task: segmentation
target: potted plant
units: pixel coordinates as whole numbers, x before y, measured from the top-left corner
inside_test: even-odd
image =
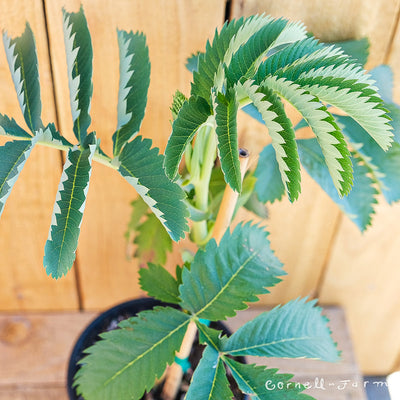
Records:
[[[92,49],[89,31],[82,8],[77,13],[63,12],[73,127],[77,144],[72,144],[60,135],[54,124],[44,125],[41,119],[40,90],[33,34],[28,24],[22,36],[11,39],[5,32],[3,39],[18,98],[30,133],[18,126],[14,120],[0,114],[0,133],[13,139],[0,148],[0,212],[33,146],[44,145],[67,151],[66,159],[57,195],[48,239],[45,246],[44,265],[49,275],[58,279],[67,273],[74,261],[93,159],[117,171],[137,190],[142,202],[135,202],[135,215],[146,216],[138,224],[135,216],[131,225],[137,232],[136,241],[147,235],[144,226],[163,226],[171,240],[180,240],[190,230],[190,239],[197,245],[194,254],[187,253],[173,276],[155,262],[140,270],[140,285],[151,296],[165,303],[120,322],[118,328],[101,335],[101,339],[87,350],[75,379],[76,391],[85,399],[139,399],[158,382],[164,399],[173,399],[196,333],[205,348],[185,397],[189,399],[228,399],[233,397],[226,375],[231,375],[242,393],[258,399],[271,398],[306,399],[302,386],[291,381],[292,376],[278,373],[275,369],[246,364],[231,357],[245,355],[314,358],[330,361],[338,361],[339,355],[324,316],[314,300],[297,299],[258,316],[229,337],[210,323],[233,316],[278,282],[285,272],[270,247],[265,228],[258,224],[240,223],[231,231],[229,225],[235,210],[243,206],[265,217],[264,202],[281,198],[285,191],[292,202],[300,195],[300,163],[363,230],[370,224],[374,204],[379,190],[390,202],[398,199],[390,171],[391,161],[398,156],[399,142],[398,134],[399,109],[391,100],[386,66],[374,71],[373,78],[338,46],[322,44],[307,34],[304,25],[262,15],[232,21],[224,25],[203,52],[190,57],[188,67],[194,72],[190,98],[177,91],[171,108],[173,116],[172,132],[163,156],[138,134],[145,110],[150,71],[149,57],[144,34],[118,31],[120,55],[120,80],[117,129],[113,135],[113,157],[103,152],[94,132],[88,133],[92,90]],[[273,143],[261,152],[256,171],[246,171],[247,151],[238,147],[237,114],[240,108],[264,123]],[[297,128],[310,125],[316,139],[298,140],[282,100],[291,103],[304,116]],[[374,80],[384,87],[380,98]],[[179,173],[179,167],[183,157],[186,161]],[[335,114],[339,108],[347,115]],[[354,46],[343,44],[351,52]]]

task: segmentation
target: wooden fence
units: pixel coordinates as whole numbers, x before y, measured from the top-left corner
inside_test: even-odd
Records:
[[[176,88],[189,94],[191,76],[184,67],[186,56],[205,47],[206,39],[212,37],[215,27],[220,27],[227,16],[231,18],[263,12],[305,22],[309,30],[324,41],[341,40],[368,36],[371,42],[370,68],[382,63],[392,64],[395,75],[395,99],[400,103],[400,0],[339,0],[328,2],[321,0],[175,0],[82,0],[94,46],[94,92],[92,104],[92,127],[98,134],[106,151],[111,150],[111,136],[115,127],[118,83],[118,55],[116,29],[139,30],[147,34],[152,67],[148,106],[141,133],[152,138],[156,145],[163,149],[170,132],[170,102]],[[290,275],[269,294],[261,299],[266,304],[277,304],[299,296],[318,296],[323,304],[341,304],[347,313],[358,359],[364,372],[382,374],[400,367],[400,264],[397,252],[400,247],[400,205],[378,205],[373,227],[362,235],[312,180],[304,174],[301,198],[293,206],[286,201],[271,206],[268,224],[272,244]],[[43,251],[50,223],[52,208],[61,172],[63,155],[51,149],[39,148],[34,151],[12,192],[0,221],[0,311],[102,309],[123,300],[142,295],[137,283],[138,262],[126,259],[124,234],[130,211],[129,202],[135,197],[132,188],[118,176],[100,165],[95,165],[84,218],[75,267],[65,278],[55,281],[47,277],[42,266]],[[71,139],[72,131],[62,28],[61,8],[76,12],[81,1],[69,0],[0,0],[0,27],[13,35],[19,35],[28,20],[35,34],[39,60],[44,122],[54,121],[64,135]],[[12,116],[24,126],[3,49],[0,53],[0,112]],[[258,134],[265,137],[259,126],[243,117],[240,123],[241,141]],[[167,264],[173,267],[176,257],[174,253]]]

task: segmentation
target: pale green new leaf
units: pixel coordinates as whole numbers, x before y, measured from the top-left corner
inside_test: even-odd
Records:
[[[30,130],[34,132],[43,126],[41,119],[41,107],[40,89],[37,54],[33,32],[27,22],[24,33],[19,37],[13,39],[8,36],[6,32],[3,33],[3,41],[8,62],[20,106],[26,122]]]
[[[19,126],[13,118],[10,119],[7,115],[0,114],[0,135],[5,136],[16,138],[25,138],[30,139],[32,136],[27,132]]]
[[[285,275],[280,262],[275,256],[270,248],[269,242],[267,238],[268,234],[262,227],[248,223],[244,225],[238,225],[232,233],[227,230],[218,247],[214,239],[208,242],[204,250],[198,250],[190,269],[183,269],[182,279],[183,283],[180,287],[181,306],[201,318],[212,320],[224,319],[236,315],[235,311],[247,308],[246,302],[253,302],[259,299],[255,296],[269,292],[266,288],[273,286],[281,280],[277,276]]]
[[[91,165],[92,159],[97,145],[93,144],[86,149],[82,149],[76,146],[69,150],[63,170],[54,207],[49,235],[45,247],[45,253],[43,261],[47,274],[57,279],[66,274],[71,268],[75,260],[78,241],[83,214],[85,206],[91,172]]]
[[[67,62],[71,110],[73,121],[73,130],[76,137],[81,144],[84,142],[91,119],[89,114],[93,89],[92,78],[92,61],[93,55],[91,39],[82,5],[78,13],[68,13],[63,8],[63,18],[64,38]]]
[[[189,212],[184,202],[185,193],[177,183],[171,182],[165,174],[163,167],[164,157],[158,153],[158,148],[151,148],[151,140],[136,136],[133,140],[125,145],[117,160],[119,163],[119,172],[136,190],[167,230],[172,239],[176,241],[182,238],[188,230],[187,219]]]
[[[130,140],[139,130],[144,116],[147,100],[147,96],[150,79],[150,64],[148,50],[144,34],[140,33],[135,33],[118,30],[118,39],[120,58],[120,73],[118,103],[118,124],[117,129],[113,136],[113,151],[114,155],[119,154],[124,144]]]
[[[169,307],[157,307],[152,310],[141,312],[137,316],[125,321],[122,328],[101,334],[102,339],[93,346],[86,350],[87,356],[80,361],[82,365],[75,378],[75,385],[78,394],[83,396],[87,400],[107,400],[114,399],[123,400],[140,399],[146,390],[149,391],[153,386],[156,379],[161,377],[167,365],[174,361],[175,353],[180,347],[190,318],[187,314]]]
[[[203,352],[202,357],[194,372],[190,386],[184,400],[227,400],[232,399],[233,395],[230,389],[223,361],[221,360],[219,352],[214,349],[210,346],[207,346]]]
[[[268,87],[264,86],[260,88],[252,84],[252,81],[246,81],[244,84],[239,86],[240,90],[244,90],[261,116],[264,123],[268,129],[268,133],[272,140],[272,145],[275,151],[275,156],[278,163],[281,176],[290,200],[292,201],[297,199],[301,190],[300,181],[301,183],[300,166],[294,130],[291,121],[287,116],[281,101]]]
[[[178,168],[187,145],[192,139],[198,130],[207,120],[211,114],[210,106],[207,103],[203,98],[193,96],[185,102],[184,102],[172,127],[172,132],[167,144],[165,152],[165,160],[164,164],[166,173],[169,178],[174,179],[178,173]]]
[[[149,263],[147,268],[140,268],[139,273],[140,277],[139,282],[142,290],[146,291],[148,295],[166,303],[172,303],[179,304],[180,301],[179,296],[178,282],[165,268],[160,265]]]
[[[244,325],[225,341],[222,351],[231,355],[295,358],[310,358],[333,362],[338,360],[338,352],[330,334],[327,324],[327,318],[321,314],[321,308],[315,306],[316,300],[306,302],[306,299],[298,299],[281,306],[276,307],[272,310],[263,313]]]
[[[134,242],[137,246],[135,253],[135,257],[138,258],[141,263],[148,261],[163,265],[166,263],[167,253],[172,251],[172,240],[171,238],[160,221],[153,213],[148,213],[145,217],[144,221],[137,226],[136,229]]]
[[[291,103],[303,116],[312,129],[316,136],[321,147],[323,154],[334,184],[338,191],[342,196],[348,194],[351,189],[352,181],[352,167],[350,159],[350,154],[343,136],[333,117],[319,101],[316,97],[306,91],[299,85],[284,78],[279,78],[275,77],[268,77],[264,80],[263,85],[271,89]]]
[[[31,140],[20,140],[7,142],[5,145],[0,147],[0,217],[3,211],[6,201],[10,194],[13,187],[21,172],[30,153],[36,142],[35,138]]]
[[[291,381],[294,375],[277,373],[278,369],[269,369],[263,366],[259,366],[241,363],[228,358],[224,358],[225,363],[228,365],[241,391],[250,396],[252,400],[310,400],[314,400],[311,396],[301,393],[305,388],[301,384]]]
[[[242,187],[242,183],[239,159],[238,137],[237,126],[237,118],[238,104],[235,89],[230,89],[226,96],[220,92],[216,97],[216,113],[215,117],[216,123],[216,132],[218,139],[218,151],[221,164],[221,168],[224,174],[225,180],[231,187],[234,191],[241,192]]]

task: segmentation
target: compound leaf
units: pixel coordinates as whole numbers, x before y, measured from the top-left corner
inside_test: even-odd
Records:
[[[53,211],[51,226],[49,232],[49,236],[45,246],[45,253],[43,261],[47,274],[57,279],[66,274],[71,268],[74,263],[82,219],[85,206],[91,172],[91,163],[96,147],[94,143],[86,149],[82,149],[76,146],[69,150],[63,170]]]
[[[86,400],[133,399],[140,399],[144,392],[152,388],[156,379],[161,377],[167,365],[173,363],[175,354],[179,349],[189,322],[190,318],[187,314],[169,307],[157,307],[152,310],[142,312],[124,322],[123,327],[100,335],[102,339],[93,346],[86,350],[87,356],[80,361],[82,365],[75,377],[75,384],[78,395],[82,395]]]
[[[253,320],[244,325],[225,341],[222,350],[226,353],[236,356],[242,355],[249,356],[281,357],[288,358],[310,358],[333,362],[338,360],[338,352],[330,334],[327,324],[327,318],[321,315],[321,308],[315,306],[316,301],[306,302],[306,299],[298,299],[281,306],[276,307],[271,311],[262,313]]]
[[[90,112],[91,100],[93,90],[92,77],[92,65],[93,53],[91,39],[82,5],[78,13],[68,13],[63,8],[63,18],[64,38],[67,62],[70,96],[71,111],[73,120],[73,130],[76,137],[81,144],[84,143],[88,128],[91,122]]]
[[[185,233],[188,230],[187,219],[189,212],[184,202],[185,194],[178,184],[170,181],[165,174],[163,167],[164,157],[158,153],[158,148],[151,148],[151,140],[136,136],[133,140],[124,146],[121,153],[118,158],[120,174],[131,184],[157,217],[167,230],[172,239],[176,241],[184,237]]]
[[[34,36],[29,24],[27,23],[24,33],[19,37],[13,39],[8,36],[6,32],[3,33],[3,39],[6,55],[20,106],[26,122],[30,130],[34,132],[43,126],[41,119],[41,107],[40,88],[37,56]]]
[[[113,148],[114,155],[119,154],[124,144],[130,140],[139,130],[144,116],[147,100],[147,96],[150,79],[150,64],[148,50],[145,36],[141,33],[135,33],[118,30],[118,40],[120,56],[120,74],[118,104],[118,124],[117,129],[113,136],[114,150]]]
[[[281,280],[277,277],[286,274],[282,269],[282,265],[272,252],[267,238],[268,234],[261,226],[247,224],[243,225],[238,225],[232,233],[227,230],[218,247],[214,239],[210,240],[204,250],[198,250],[190,269],[183,269],[182,279],[183,283],[180,287],[181,307],[202,318],[214,321],[235,315],[235,310],[241,310],[247,308],[246,302],[253,302],[258,300],[256,296],[268,292],[266,288],[273,286]]]
[[[0,114],[0,135],[17,138],[25,138],[30,139],[32,136],[27,132],[19,126],[13,118],[10,119],[7,115],[4,115]]]

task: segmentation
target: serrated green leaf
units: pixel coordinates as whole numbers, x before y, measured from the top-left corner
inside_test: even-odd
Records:
[[[283,195],[285,194],[285,187],[282,181],[278,163],[276,160],[276,156],[275,151],[272,145],[269,145],[264,148],[260,154],[257,166],[255,172],[255,176],[257,180],[255,187],[255,191],[260,201],[265,203],[268,202],[272,203],[276,200],[281,200]]]
[[[137,226],[134,242],[137,246],[134,256],[142,261],[151,261],[158,264],[164,265],[167,258],[167,253],[172,251],[172,240],[171,238],[160,221],[153,213],[146,215],[145,220]]]
[[[331,114],[327,111],[326,107],[321,104],[317,98],[309,93],[296,83],[289,81],[284,78],[278,78],[275,76],[266,78],[263,85],[273,90],[292,104],[303,116],[312,129],[316,136],[321,147],[328,168],[335,186],[341,195],[348,194],[351,189],[352,181],[352,168],[349,151],[345,142],[344,137]]]
[[[31,140],[20,140],[7,142],[5,145],[0,147],[0,217],[3,211],[6,201],[28,158],[32,149],[36,142],[35,138]]]
[[[85,206],[91,172],[91,163],[96,147],[95,143],[88,148],[83,150],[76,146],[69,150],[67,156],[60,182],[53,211],[51,226],[49,232],[49,236],[45,246],[45,253],[43,261],[47,274],[57,279],[66,274],[71,268],[75,260],[78,241],[83,214]]]
[[[316,300],[306,302],[306,299],[298,299],[281,306],[276,307],[270,311],[261,314],[240,328],[224,342],[222,351],[231,355],[295,358],[310,358],[333,362],[339,359],[338,352],[330,334],[327,324],[327,318],[321,315],[321,308],[315,306]]]
[[[147,268],[141,268],[139,271],[140,278],[139,280],[141,288],[148,293],[148,295],[167,303],[172,303],[179,304],[180,301],[179,296],[178,282],[165,268],[160,265],[149,263]]]
[[[25,138],[30,139],[32,136],[27,132],[19,126],[13,118],[10,119],[7,115],[0,114],[0,135],[16,138]]]
[[[225,180],[231,187],[234,190],[240,193],[242,188],[242,184],[239,157],[237,122],[238,103],[236,98],[235,89],[230,89],[226,96],[220,92],[216,97],[216,113],[215,117],[216,123],[216,132],[218,139],[218,146],[219,156],[221,164],[221,168],[224,174]]]
[[[188,101],[184,102],[172,127],[172,132],[167,144],[165,152],[165,170],[168,177],[174,179],[178,173],[178,168],[187,145],[192,139],[198,130],[207,120],[211,114],[210,107],[204,99],[192,96]]]
[[[92,65],[93,53],[91,39],[82,5],[78,13],[68,13],[63,8],[63,20],[64,38],[67,62],[70,96],[71,111],[73,120],[73,132],[81,144],[86,137],[88,128],[91,122],[90,112],[91,100],[93,90],[92,77]]]
[[[224,358],[224,362],[228,365],[241,391],[247,395],[251,396],[252,400],[283,400],[313,400],[313,398],[303,393],[304,387],[298,383],[292,382],[293,375],[277,373],[278,369],[269,369],[263,366],[257,366],[253,364],[243,364],[228,358]]]
[[[262,227],[248,223],[244,225],[238,225],[232,233],[227,230],[218,247],[214,239],[210,240],[204,250],[199,249],[196,254],[190,270],[184,269],[182,277],[183,283],[180,288],[181,307],[202,318],[214,321],[235,315],[235,311],[247,308],[246,302],[253,302],[258,300],[257,295],[269,292],[266,288],[273,286],[281,280],[277,277],[285,274],[281,263],[274,255],[269,245],[268,234]]]
[[[124,235],[128,238],[135,234],[137,228],[140,224],[142,217],[146,215],[149,208],[147,204],[145,203],[141,197],[139,197],[130,203],[132,208],[131,213],[130,220],[128,224],[127,232]]]
[[[346,116],[336,116],[337,121],[343,128],[343,132],[346,136],[354,148],[356,152],[365,164],[366,173],[371,175],[370,181],[374,180],[379,186],[387,202],[390,203],[400,200],[400,145],[397,143],[393,143],[390,149],[385,152],[379,146],[356,121]],[[365,192],[365,199],[361,204],[371,200],[371,196],[367,196]],[[364,179],[368,182],[367,178]]]
[[[178,184],[170,181],[165,174],[163,167],[164,157],[158,153],[158,148],[151,148],[151,140],[136,136],[133,140],[125,145],[118,159],[119,165],[119,172],[136,190],[167,230],[172,239],[176,241],[184,237],[186,231],[188,231],[187,218],[189,214],[187,207],[184,201],[185,194]]]
[[[301,190],[300,181],[301,183],[300,165],[294,131],[291,121],[287,116],[282,103],[278,97],[268,88],[264,86],[260,88],[252,84],[252,81],[248,81],[239,87],[246,93],[260,114],[264,123],[268,129],[268,133],[272,140],[272,145],[275,151],[275,156],[278,163],[281,176],[290,200],[292,201],[297,199]]]
[[[42,144],[50,144],[54,146],[55,147],[60,146],[64,146],[73,147],[73,145],[58,132],[54,124],[55,123],[49,123],[45,128],[41,129],[38,130],[37,134],[39,143]]]
[[[24,33],[20,37],[14,38],[9,37],[5,31],[3,34],[3,41],[8,62],[20,106],[26,122],[30,130],[34,132],[43,126],[41,119],[41,107],[40,88],[37,56],[34,36],[29,24],[27,23]]]
[[[173,97],[173,101],[171,106],[170,109],[172,114],[173,120],[174,122],[178,116],[180,110],[185,102],[186,101],[188,100],[184,94],[178,90],[177,89]]]
[[[211,346],[214,350],[220,351],[223,346],[223,342],[227,339],[226,336],[224,336],[222,331],[210,327],[205,324],[199,320],[195,320],[198,329],[199,335],[199,343],[204,344]]]
[[[113,136],[113,151],[114,155],[118,155],[126,142],[127,142],[138,133],[143,119],[147,102],[147,96],[150,79],[150,64],[148,50],[146,43],[146,38],[143,33],[135,33],[118,30],[118,39],[120,59],[120,74],[118,104],[118,124],[117,129]]]
[[[152,310],[139,313],[136,317],[130,318],[123,328],[114,330],[101,335],[102,340],[98,341],[95,345],[86,350],[87,356],[80,361],[82,366],[76,375],[74,384],[78,395],[82,395],[87,400],[103,400],[116,399],[121,400],[140,399],[144,392],[152,388],[156,379],[161,377],[167,365],[174,361],[175,353],[180,347],[190,318],[187,314],[169,307],[157,307]]]
[[[298,146],[301,163],[309,174],[331,198],[363,232],[371,222],[371,218],[374,211],[373,207],[376,202],[376,196],[378,192],[374,186],[374,181],[370,176],[371,169],[367,167],[363,161],[358,158],[353,158],[354,180],[354,185],[351,191],[348,195],[341,198],[338,195],[329,176],[329,172],[325,164],[322,153],[317,143],[316,139],[306,139],[302,140],[298,140]]]
[[[185,398],[187,400],[228,400],[233,398],[233,395],[230,389],[224,365],[218,352],[208,345],[203,352],[202,357],[194,372],[190,386]]]
[[[198,71],[198,67],[199,59],[200,55],[205,53],[198,52],[191,55],[191,56],[187,58],[185,66],[191,72]]]

